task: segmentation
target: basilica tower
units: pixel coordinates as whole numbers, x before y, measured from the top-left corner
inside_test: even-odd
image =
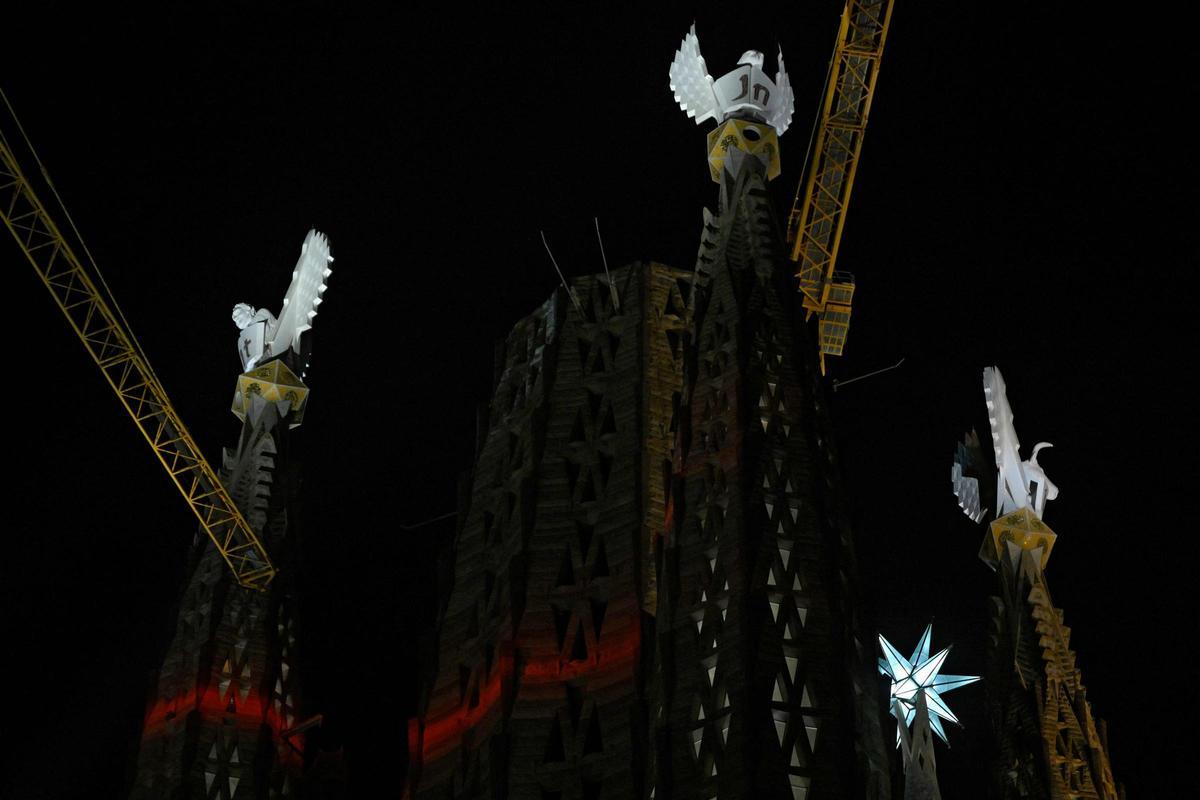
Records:
[[[1038,442],[1027,459],[1022,459],[1006,386],[998,367],[983,370],[983,385],[994,455],[988,460],[973,431],[958,446],[952,472],[953,489],[965,514],[977,523],[995,508],[979,556],[996,574],[998,594],[990,598],[991,624],[988,641],[988,670],[984,677],[993,739],[989,797],[1013,800],[1019,798],[1116,800],[1124,796],[1110,765],[1106,726],[1093,715],[1062,611],[1053,605],[1045,570],[1059,536],[1042,520],[1047,503],[1057,497],[1058,489],[1038,462],[1038,454],[1051,444]]]
[[[237,344],[244,371],[238,378],[231,410],[242,423],[237,445],[224,449],[219,478],[280,569],[279,574],[263,592],[239,586],[208,538],[197,535],[189,568],[191,574],[180,600],[175,633],[168,647],[144,723],[131,799],[188,798],[295,798],[303,761],[304,722],[300,717],[295,577],[301,468],[295,453],[293,431],[304,419],[309,390],[304,383],[309,357],[308,336],[332,263],[327,238],[313,230],[306,238],[280,316],[242,304],[234,308],[234,319],[241,331]]]

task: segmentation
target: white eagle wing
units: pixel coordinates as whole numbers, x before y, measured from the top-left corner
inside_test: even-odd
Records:
[[[952,466],[952,487],[961,509],[975,523],[982,521],[985,511],[982,507],[980,496],[980,486],[978,478],[966,476],[963,470],[963,465],[956,461]]]
[[[988,509],[985,507],[980,476],[987,468],[983,461],[983,455],[978,438],[973,430],[964,436],[963,440],[957,443],[951,474],[953,491],[959,502],[960,507],[967,516],[976,523],[981,522]]]
[[[997,518],[1030,504],[1027,485],[1022,471],[1019,453],[1020,444],[1014,426],[1014,416],[1006,396],[1006,386],[998,367],[988,367],[983,370],[984,391],[994,449],[994,455],[997,472]]]
[[[277,355],[288,348],[298,349],[300,334],[312,327],[312,322],[317,313],[317,306],[323,301],[322,294],[326,288],[325,279],[331,272],[330,264],[333,260],[327,236],[315,230],[310,230],[302,246],[301,254],[292,275],[292,281],[283,301],[283,306],[269,351]]]
[[[782,136],[790,125],[794,111],[794,93],[785,69],[781,47],[777,59],[776,90],[767,109],[767,122],[775,128],[778,136]]]
[[[675,99],[683,110],[699,124],[708,119],[716,117],[718,110],[718,101],[712,87],[713,79],[708,73],[705,62],[700,51],[694,23],[676,53],[669,70],[670,86]]]

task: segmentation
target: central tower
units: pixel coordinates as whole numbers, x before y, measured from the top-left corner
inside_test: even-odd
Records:
[[[698,261],[693,271],[640,262],[600,275],[575,278],[516,326],[497,350],[495,388],[456,535],[450,589],[445,592],[434,664],[410,730],[409,794],[414,798],[503,797],[524,800],[763,798],[886,798],[889,785],[878,710],[850,602],[855,571],[851,542],[836,490],[838,479],[815,348],[808,344],[767,181],[780,171],[778,139],[791,120],[792,92],[782,66],[773,81],[762,71],[763,55],[751,50],[719,81],[708,77],[694,32],[686,38],[670,69],[673,92],[690,116],[719,121],[709,140],[709,171],[721,191],[717,213],[706,211]]]
[[[708,76],[693,27],[677,53],[669,74],[677,102],[695,120],[718,119],[718,127],[709,137],[709,169],[720,187],[718,213],[707,211],[697,263],[693,337],[687,351],[667,527],[661,544],[656,675],[652,715],[657,745],[654,781],[673,797],[884,797],[888,791],[887,768],[852,597],[856,570],[851,537],[840,496],[838,466],[815,347],[800,320],[802,311],[767,182],[780,171],[777,141],[791,120],[792,92],[780,55],[775,81],[764,76],[761,53],[747,52],[734,71],[716,80]]]

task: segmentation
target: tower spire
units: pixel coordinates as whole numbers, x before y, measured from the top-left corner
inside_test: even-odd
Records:
[[[1044,571],[1058,536],[1041,520],[1047,503],[1059,493],[1036,458],[1046,443],[1038,444],[1023,462],[1003,379],[995,366],[983,371],[984,392],[994,447],[995,508],[979,557],[996,571],[999,594],[991,598],[992,617],[988,651],[988,710],[994,738],[990,795],[1001,799],[1079,797],[1115,800],[1123,795],[1112,775],[1104,724],[1093,717],[1062,610],[1053,605]],[[989,465],[973,432],[957,448],[951,481],[963,512],[978,523],[988,511]]]
[[[936,774],[936,761],[931,733],[931,722],[924,689],[918,689],[915,696],[911,730],[902,723],[898,727],[905,779],[904,800],[941,800]],[[906,713],[899,698],[892,698],[892,714],[898,716]]]
[[[941,719],[958,724],[957,718],[942,699],[942,694],[978,681],[979,676],[943,675],[939,674],[950,652],[950,646],[930,657],[932,627],[932,623],[926,627],[910,658],[905,658],[882,634],[878,637],[883,656],[878,663],[879,673],[890,678],[890,712],[897,720],[897,744],[902,750],[905,775],[905,800],[940,800],[936,777],[936,769],[931,730],[945,742],[949,743]]]
[[[182,595],[176,630],[159,672],[155,695],[145,716],[131,800],[167,797],[295,797],[303,766],[304,731],[311,727],[301,716],[295,569],[285,569],[266,592],[251,591],[232,583],[215,545],[199,537],[190,577]],[[296,566],[299,464],[293,451],[293,430],[303,422],[309,391],[303,380],[308,366],[308,332],[322,300],[333,259],[326,236],[311,230],[304,243],[279,315],[241,303],[234,307],[233,319],[239,330],[238,351],[244,371],[238,378],[231,410],[242,424],[236,446],[224,450],[219,479],[278,565]]]
[[[720,186],[717,211],[707,211],[697,260],[692,327],[686,344],[675,449],[670,466],[670,505],[660,550],[659,603],[655,627],[660,668],[650,695],[657,743],[652,768],[657,784],[677,797],[887,797],[886,749],[868,692],[869,674],[856,616],[853,540],[846,517],[823,381],[801,314],[778,214],[767,187],[779,167],[778,141],[790,121],[791,92],[782,66],[773,82],[762,74],[761,57],[751,50],[733,71],[715,80],[708,75],[694,30],[686,36],[671,68],[671,87],[682,108],[699,122],[712,117],[718,125],[709,136],[709,174]]]

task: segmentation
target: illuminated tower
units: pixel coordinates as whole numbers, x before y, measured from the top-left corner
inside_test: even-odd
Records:
[[[791,122],[792,94],[781,56],[774,81],[764,75],[762,53],[747,52],[734,71],[716,80],[707,75],[694,30],[686,36],[671,68],[671,85],[682,108],[699,122],[713,117],[718,127],[709,137],[711,175],[719,185],[718,212],[706,212],[698,260],[693,336],[688,346],[668,522],[661,548],[656,670],[651,715],[656,743],[654,773],[659,798],[752,798],[885,797],[889,790],[876,702],[854,611],[853,588],[856,572],[851,535],[843,510],[836,456],[815,343],[810,342],[767,181],[779,172],[778,138]]]
[[[293,456],[291,432],[303,420],[308,392],[302,380],[307,366],[307,337],[332,262],[326,237],[314,231],[307,236],[280,317],[239,303],[233,316],[240,329],[239,352],[245,372],[238,378],[232,410],[243,423],[237,446],[224,451],[220,478],[281,569],[267,591],[259,592],[238,586],[213,544],[197,535],[188,583],[182,595],[175,634],[160,670],[155,695],[144,722],[132,798],[292,798],[302,764],[303,726],[298,718],[299,682],[295,668],[296,642],[294,571],[299,465]]]
[[[1003,378],[997,368],[986,368],[982,376],[994,449],[996,517],[990,524],[980,552],[981,559],[996,571],[999,591],[991,600],[988,671],[985,677],[989,715],[994,741],[989,796],[1006,800],[1020,798],[1094,798],[1113,800],[1124,796],[1114,779],[1108,755],[1107,731],[1104,723],[1093,716],[1061,609],[1054,608],[1044,571],[1058,536],[1041,519],[1047,501],[1055,498],[1058,491],[1037,462],[1038,451],[1050,445],[1038,443],[1028,460],[1022,460]],[[981,493],[990,490],[988,466],[973,433],[959,445],[952,474],[955,493],[966,515],[980,522],[991,504]]]
[[[437,664],[409,730],[409,791],[414,797],[605,798],[756,798],[887,797],[889,782],[876,705],[849,598],[855,571],[850,537],[835,489],[838,482],[816,355],[799,324],[800,304],[765,183],[779,171],[778,137],[791,119],[791,90],[782,66],[773,81],[762,72],[763,55],[748,51],[734,71],[715,81],[706,74],[693,32],[671,66],[672,87],[689,115],[720,120],[710,138],[709,172],[720,187],[719,213],[706,212],[698,263],[692,272],[646,263],[576,280],[515,326],[497,353],[496,384],[454,550],[453,585],[439,624]]]
[[[665,479],[673,435],[672,403],[681,381],[683,333],[691,290],[691,274],[655,263],[638,263],[601,275],[575,279],[515,326],[497,350],[495,389],[473,474],[468,506],[460,510],[451,591],[440,624],[436,671],[409,732],[409,790],[414,797],[621,798],[646,796],[645,664],[652,653],[652,619],[643,609],[653,605],[653,564],[646,555],[665,514]]]

